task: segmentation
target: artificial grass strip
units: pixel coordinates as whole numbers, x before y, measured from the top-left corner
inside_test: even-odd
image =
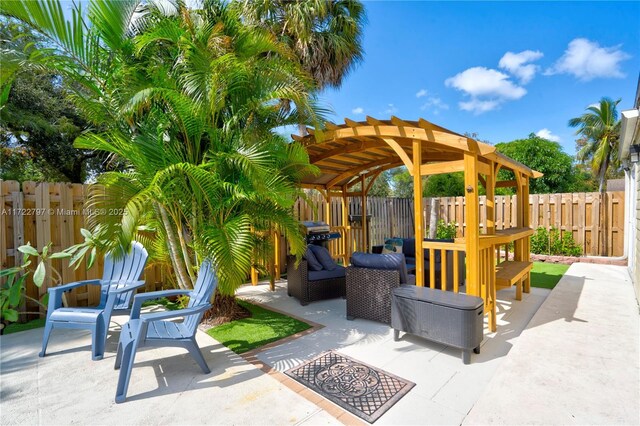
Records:
[[[531,286],[540,288],[553,289],[568,269],[570,265],[541,262],[534,262],[531,274]]]
[[[209,335],[236,353],[240,354],[311,328],[309,324],[287,316],[238,299],[239,304],[251,312],[251,317],[238,320],[216,326],[206,331]]]
[[[39,319],[32,320],[25,323],[11,323],[6,326],[3,331],[3,335],[5,335],[33,329],[38,328],[44,327],[46,320],[45,318],[37,318]]]

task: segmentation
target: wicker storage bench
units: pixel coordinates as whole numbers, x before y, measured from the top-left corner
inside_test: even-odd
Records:
[[[394,330],[394,339],[398,340],[400,331],[412,334],[440,343],[462,349],[462,359],[465,364],[469,364],[471,349],[476,353],[480,353],[480,345],[483,338],[483,300],[478,297],[416,286],[403,285],[393,290],[391,309],[391,325]]]

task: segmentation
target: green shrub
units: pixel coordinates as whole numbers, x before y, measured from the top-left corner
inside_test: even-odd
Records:
[[[452,222],[447,224],[444,220],[440,219],[437,224],[436,235],[436,239],[455,239],[457,231],[456,228],[456,223]]]
[[[549,231],[543,227],[539,227],[531,238],[531,253],[542,254],[572,256],[580,256],[582,253],[582,249],[575,241],[571,232],[567,231],[562,232],[553,226]]]
[[[531,252],[538,254],[547,254],[549,251],[549,233],[546,228],[542,227],[538,227],[535,232],[531,238]]]

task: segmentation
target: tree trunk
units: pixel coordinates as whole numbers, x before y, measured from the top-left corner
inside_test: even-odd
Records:
[[[600,228],[601,236],[601,241],[602,245],[600,249],[600,256],[606,256],[610,255],[608,252],[608,230],[609,228],[607,215],[606,194],[606,171],[608,167],[608,163],[606,160],[605,163],[602,167],[600,174],[599,196],[600,198],[600,220],[601,224]]]
[[[251,315],[249,311],[238,304],[235,296],[222,295],[217,288],[215,291],[212,307],[205,313],[204,318],[208,325],[217,325],[236,320],[250,317]]]
[[[193,288],[193,283],[191,280],[184,264],[180,246],[176,239],[175,233],[170,219],[164,207],[159,204],[156,204],[163,224],[166,232],[170,258],[176,275],[178,286],[182,289],[189,289]]]
[[[304,124],[298,124],[298,128],[299,130],[300,136],[306,136],[308,134],[306,129],[306,125]]]
[[[428,235],[430,239],[435,239],[437,234],[437,227],[439,207],[439,198],[431,198],[430,212],[429,231]]]

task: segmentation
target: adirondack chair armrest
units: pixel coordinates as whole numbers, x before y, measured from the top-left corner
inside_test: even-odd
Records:
[[[90,280],[86,280],[75,282],[69,283],[64,285],[48,288],[48,292],[51,293],[64,292],[69,291],[75,288],[86,285],[101,285],[101,279],[92,279]]]
[[[47,311],[48,315],[54,311],[62,306],[62,297],[63,293],[71,290],[75,288],[87,285],[101,285],[101,279],[92,279],[69,283],[64,285],[48,288],[47,290],[49,294],[49,299]]]
[[[110,290],[110,293],[116,294],[116,295],[124,293],[135,290],[145,285],[147,281],[143,280],[139,280],[120,288],[114,290]]]
[[[143,313],[140,318],[143,323],[148,323],[150,322],[183,317],[194,315],[204,312],[212,306],[209,304],[199,306],[181,309],[180,310],[159,312],[155,313]]]
[[[190,294],[192,290],[180,289],[176,289],[174,290],[169,290],[150,292],[135,295],[133,304],[130,315],[130,319],[136,319],[140,318],[140,312],[143,302],[149,300],[153,300],[158,299],[164,297],[168,297],[182,295],[186,295]]]

